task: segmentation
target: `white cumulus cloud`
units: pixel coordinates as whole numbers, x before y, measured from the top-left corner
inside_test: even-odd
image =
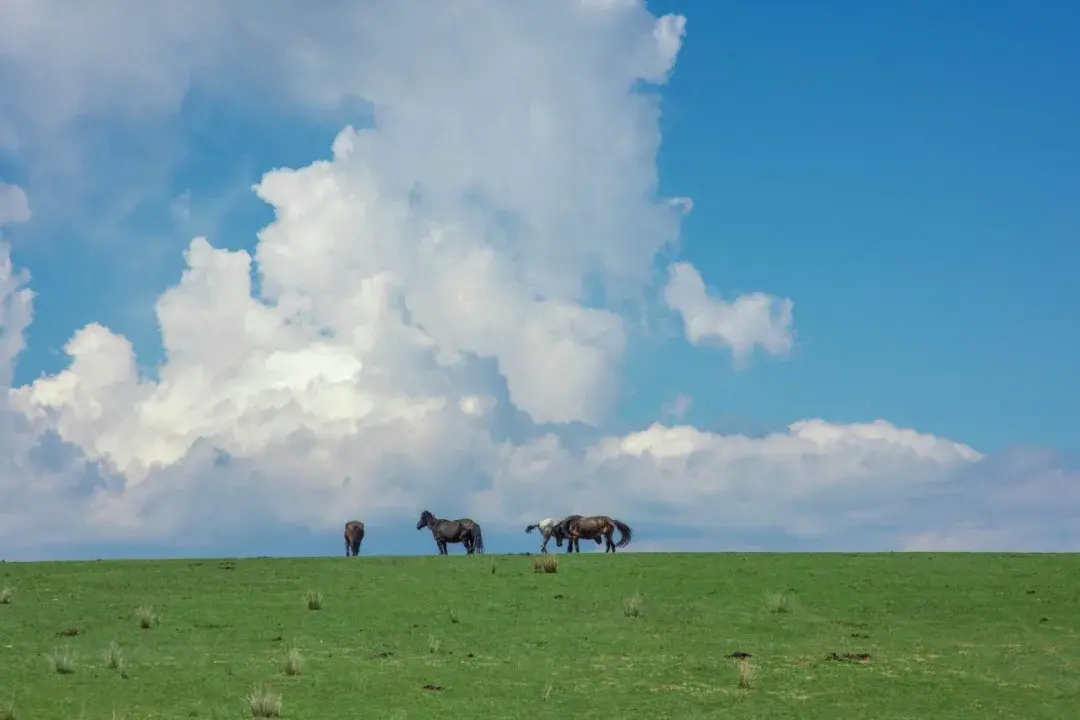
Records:
[[[744,366],[755,346],[775,355],[787,355],[794,344],[793,315],[793,301],[758,292],[740,296],[729,302],[710,295],[699,272],[690,263],[680,262],[670,265],[668,282],[663,291],[664,302],[682,316],[685,336],[694,346],[710,341],[716,341],[730,348],[737,365]]]

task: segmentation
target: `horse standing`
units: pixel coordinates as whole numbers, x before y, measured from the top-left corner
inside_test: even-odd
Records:
[[[467,554],[484,553],[484,547],[481,528],[479,524],[468,518],[452,520],[436,518],[431,512],[424,510],[421,515],[416,527],[417,531],[427,526],[430,529],[438,547],[440,555],[448,555],[447,543],[462,543],[465,547]]]
[[[363,521],[351,520],[345,524],[344,532],[345,550],[346,556],[357,556],[362,542],[365,535],[365,529]]]
[[[566,536],[568,543],[567,552],[580,551],[579,539],[594,539],[598,545],[603,541],[605,545],[605,553],[610,552],[615,553],[617,547],[624,547],[630,543],[632,535],[631,527],[606,515],[584,517],[578,516],[570,516],[560,523],[561,530]],[[620,538],[618,542],[613,542],[613,536],[616,529],[620,530]],[[561,546],[561,542],[557,539],[557,545]]]

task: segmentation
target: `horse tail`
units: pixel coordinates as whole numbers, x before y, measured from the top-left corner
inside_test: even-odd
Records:
[[[474,546],[477,551],[482,554],[484,553],[484,546],[481,527],[479,524],[474,524]]]
[[[534,529],[538,528],[538,525],[533,524],[535,525],[528,525],[526,528],[526,533],[531,533]]]
[[[625,547],[631,542],[632,534],[631,528],[626,524],[618,520],[613,519],[612,522],[617,527],[621,534],[620,540],[616,544],[617,547]]]

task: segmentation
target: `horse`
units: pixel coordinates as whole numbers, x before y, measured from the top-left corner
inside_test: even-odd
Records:
[[[363,521],[351,520],[345,524],[344,532],[345,550],[346,557],[351,556],[357,556],[362,542],[365,535],[365,529]]]
[[[467,554],[484,553],[484,547],[481,526],[468,517],[454,520],[436,518],[430,511],[424,509],[416,526],[417,531],[427,526],[430,529],[438,547],[440,555],[448,555],[447,543],[456,543],[461,542],[465,547]]]
[[[545,518],[537,523],[526,527],[526,532],[530,533],[535,529],[539,529],[541,533],[543,540],[541,548],[541,553],[547,553],[547,544],[553,536],[556,540],[557,547],[562,547],[562,541],[567,537],[564,527],[565,519],[557,522],[551,518]],[[581,517],[579,516],[569,516],[572,517]]]
[[[599,546],[603,540],[606,544],[604,552],[616,552],[616,547],[624,547],[630,543],[632,534],[631,528],[623,522],[607,516],[600,515],[584,517],[578,516],[570,516],[560,523],[568,541],[567,553],[575,550],[580,553],[579,538],[594,539]],[[617,543],[613,541],[613,535],[616,528],[620,531],[621,537]],[[561,543],[557,538],[557,545],[561,547]]]

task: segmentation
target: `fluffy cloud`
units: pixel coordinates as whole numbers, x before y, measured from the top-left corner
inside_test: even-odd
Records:
[[[642,524],[777,533],[808,540],[899,521],[891,509],[900,502],[908,522],[883,543],[949,526],[944,518],[928,529],[909,522],[926,508],[901,502],[955,486],[960,472],[988,461],[966,445],[884,423],[838,425],[811,419],[757,439],[659,424],[621,436],[604,432],[617,396],[619,371],[641,307],[662,300],[682,317],[690,343],[718,340],[743,364],[754,348],[785,355],[793,342],[792,302],[757,293],[725,302],[710,296],[698,271],[684,261],[671,266],[666,288],[653,286],[653,262],[675,240],[689,200],[656,197],[657,104],[638,84],[662,84],[673,69],[687,25],[678,14],[657,18],[634,0],[567,0],[539,5],[491,2],[425,4],[397,0],[346,6],[336,3],[245,18],[226,5],[117,3],[94,25],[65,3],[28,3],[0,24],[0,42],[12,67],[34,67],[42,93],[20,92],[22,115],[59,128],[80,112],[168,114],[193,84],[273,81],[284,101],[314,108],[359,95],[375,108],[374,127],[342,129],[325,160],[267,172],[253,191],[275,211],[252,253],[228,249],[235,239],[196,237],[187,245],[183,276],[155,303],[166,359],[151,375],[141,371],[130,340],[97,323],[82,327],[66,343],[67,368],[10,389],[10,371],[33,313],[26,275],[14,272],[5,247],[0,270],[0,359],[5,460],[0,499],[11,518],[0,526],[0,545],[48,543],[51,522],[75,522],[86,540],[167,540],[268,521],[332,530],[349,514],[372,520],[413,516],[422,505],[441,513],[469,514],[496,528],[569,511],[608,512]],[[38,66],[40,49],[77,26],[80,40]],[[235,77],[235,54],[244,54],[247,75]]]
[[[760,292],[740,296],[731,302],[710,296],[698,271],[687,262],[673,263],[669,269],[669,280],[663,291],[663,297],[666,304],[682,316],[686,338],[695,346],[713,340],[730,348],[737,366],[745,366],[755,346],[776,355],[785,355],[790,352],[794,341],[793,320],[793,302],[789,299],[782,299]]]
[[[11,185],[0,181],[0,226],[28,221],[31,216],[30,209],[27,197],[22,188],[16,185]]]

